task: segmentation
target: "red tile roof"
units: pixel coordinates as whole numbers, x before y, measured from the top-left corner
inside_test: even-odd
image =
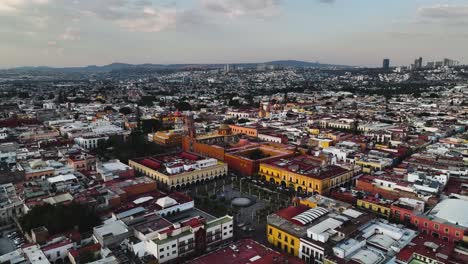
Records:
[[[294,217],[310,209],[310,208],[304,205],[300,204],[297,206],[291,206],[280,210],[276,212],[276,216],[277,215],[287,220],[295,223],[299,225],[303,225],[301,223],[292,219]]]
[[[230,264],[242,264],[249,263],[262,264],[283,263],[296,264],[303,263],[303,261],[295,257],[288,256],[275,251],[262,245],[255,241],[250,239],[244,239],[233,244],[238,248],[238,253],[229,247],[222,248],[214,252],[212,252],[188,262],[190,264],[211,264],[215,263]]]

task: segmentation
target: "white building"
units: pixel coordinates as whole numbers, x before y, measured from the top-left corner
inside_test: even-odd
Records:
[[[354,261],[359,263],[374,264],[384,263],[395,257],[396,253],[409,244],[414,237],[416,237],[417,232],[413,230],[390,224],[383,220],[374,220],[361,228],[358,236],[344,240],[334,247],[333,248],[333,255],[338,258],[343,259],[346,261]]]
[[[196,248],[200,246],[196,244],[198,243],[195,235],[201,232],[205,234],[206,250],[211,250],[217,247],[221,244],[226,243],[233,237],[233,218],[229,216],[226,216],[208,221],[202,217],[198,216],[195,216],[173,224],[157,232],[155,238],[151,240],[145,241],[145,245],[146,251],[154,256],[158,259],[159,263],[163,263],[193,253]]]
[[[78,137],[74,139],[75,143],[81,147],[85,149],[96,149],[99,145],[101,141],[107,141],[109,137],[96,135],[97,136]]]
[[[122,241],[130,236],[130,232],[127,226],[123,221],[119,220],[112,220],[114,221],[109,221],[100,226],[94,227],[93,230],[93,236],[96,241],[101,244],[102,247],[106,247],[118,244],[122,242]]]
[[[25,208],[24,201],[17,195],[15,186],[11,183],[0,185],[0,226],[2,225],[9,224],[13,222],[13,218],[17,218],[21,216],[25,213]]]
[[[352,209],[345,209],[341,215],[333,214],[328,214],[326,218],[307,229],[307,237],[300,239],[299,254],[299,258],[303,259],[307,263],[321,263],[326,254],[327,248],[341,240],[346,236],[338,230],[345,225],[349,225],[355,219],[364,214]],[[315,209],[329,212],[325,208],[317,207]]]
[[[79,188],[79,184],[77,182],[77,177],[73,174],[63,174],[65,175],[60,175],[53,177],[51,177],[47,178],[47,182],[52,186],[53,185],[58,192],[71,190],[75,188]]]
[[[0,162],[3,162],[9,165],[15,165],[16,163],[16,152],[1,152],[0,150]]]
[[[28,259],[30,263],[39,264],[50,264],[50,262],[42,251],[38,245],[33,245],[22,249],[23,252],[26,257],[27,261]]]
[[[64,237],[60,237],[50,241],[45,245],[41,246],[41,250],[42,250],[44,254],[50,262],[54,263],[57,261],[63,261],[68,260],[68,250],[74,247],[74,243],[69,239]]]

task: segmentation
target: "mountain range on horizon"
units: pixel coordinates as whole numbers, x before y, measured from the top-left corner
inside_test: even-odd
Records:
[[[156,70],[169,69],[177,70],[193,68],[210,69],[223,68],[225,64],[153,64],[149,63],[141,64],[115,63],[100,66],[94,65],[79,67],[60,67],[38,66],[31,66],[17,67],[6,69],[4,70],[13,71],[29,71],[33,70],[40,71],[74,72],[109,72],[118,70],[135,69],[141,68],[142,69],[152,69]],[[311,62],[295,60],[279,60],[275,61],[272,61],[260,63],[233,63],[228,65],[247,68],[255,68],[256,66],[261,64],[278,66],[283,67],[310,68],[342,67],[353,67],[353,66],[330,64],[325,64],[317,62]]]

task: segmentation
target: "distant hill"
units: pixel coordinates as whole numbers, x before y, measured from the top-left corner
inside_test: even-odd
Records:
[[[341,65],[328,64],[324,64],[317,62],[311,62],[292,60],[280,60],[276,61],[267,62],[264,64],[271,65],[275,65],[285,67],[293,67],[302,68],[315,67],[319,68],[326,67],[349,67],[351,66]]]
[[[112,64],[100,66],[93,65],[82,67],[69,67],[57,68],[44,66],[32,67],[21,67],[9,69],[6,71],[27,71],[50,72],[59,72],[98,73],[102,73],[114,71],[143,69],[148,70],[155,69],[153,70],[171,69],[175,70],[191,68],[201,68],[210,69],[223,68],[225,64],[138,64],[116,63],[112,63]],[[317,68],[334,67],[348,67],[350,66],[328,64],[324,64],[316,62],[311,62],[291,60],[280,60],[276,61],[272,61],[263,63],[233,63],[233,65],[241,66],[245,68],[254,68],[259,64],[273,65],[283,67],[308,68],[313,67]]]

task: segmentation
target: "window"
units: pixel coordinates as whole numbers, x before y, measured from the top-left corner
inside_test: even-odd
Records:
[[[445,233],[449,233],[449,229],[447,228],[445,228]]]
[[[278,239],[281,239],[281,233],[278,233]]]
[[[439,224],[434,224],[434,228],[437,230],[439,230]]]
[[[294,239],[291,240],[291,245],[294,245]]]
[[[424,222],[424,227],[428,227],[428,223],[426,222]]]
[[[269,228],[269,233],[271,236],[272,232],[272,228]]]
[[[173,243],[172,248],[175,248],[176,246],[176,244],[174,244]]]
[[[284,239],[286,243],[287,241],[288,243],[288,237],[286,235]]]
[[[172,251],[172,254],[176,254],[176,251]]]
[[[455,236],[458,237],[460,236],[460,232],[458,230],[456,233],[455,231]]]

